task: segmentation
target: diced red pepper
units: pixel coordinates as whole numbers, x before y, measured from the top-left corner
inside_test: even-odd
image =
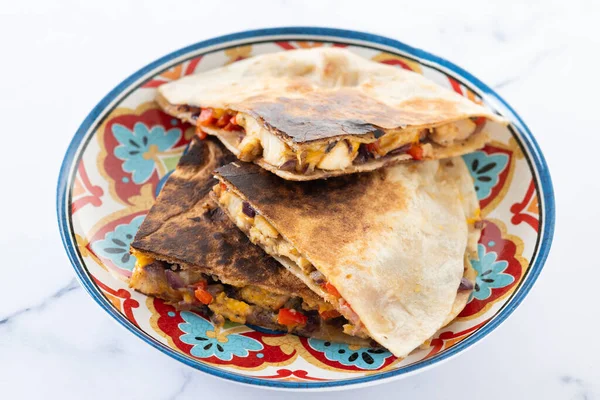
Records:
[[[342,299],[341,303],[342,307],[347,307],[350,311],[354,312],[354,311],[348,302],[344,299]]]
[[[486,122],[486,118],[484,117],[478,117],[473,121],[477,126],[482,125]]]
[[[372,154],[378,154],[380,149],[379,141],[377,141],[375,142],[366,144],[365,146],[368,152]]]
[[[418,160],[422,160],[423,158],[423,150],[420,144],[412,144],[407,153],[411,155],[413,159]]]
[[[202,288],[197,288],[194,293],[197,300],[206,305],[210,304],[213,301],[213,297],[209,292]]]
[[[230,122],[231,117],[227,114],[224,114],[217,120],[215,124],[217,127],[222,128],[226,127]]]
[[[341,296],[338,290],[329,282],[325,282],[322,286],[328,293],[336,297],[336,298],[340,298]]]
[[[301,313],[293,309],[281,308],[278,313],[277,322],[282,325],[286,326],[290,326],[305,325],[307,321],[307,317]]]
[[[197,125],[195,131],[196,135],[202,140],[203,140],[207,137],[207,133],[204,131],[203,130],[201,125]]]
[[[234,131],[241,130],[241,127],[238,125],[232,124],[231,122],[227,124],[223,129],[227,131]]]
[[[323,320],[326,320],[338,317],[341,315],[337,310],[330,310],[322,312],[321,311],[320,315]]]
[[[211,108],[203,108],[198,118],[197,123],[198,125],[207,126],[212,125],[216,119],[215,116],[214,110]]]
[[[220,187],[222,191],[227,191],[227,186],[224,182],[220,182]]]

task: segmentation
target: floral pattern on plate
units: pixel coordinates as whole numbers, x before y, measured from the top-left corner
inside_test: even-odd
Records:
[[[387,358],[394,357],[390,352],[384,349],[370,348],[364,348],[357,346],[314,339],[309,339],[308,342],[310,347],[322,353],[327,360],[338,362],[345,366],[353,366],[360,369],[367,370],[376,370],[382,367],[385,363]]]
[[[160,171],[161,168],[167,168],[159,158],[159,155],[168,151],[178,142],[182,134],[180,129],[176,128],[172,128],[167,131],[160,125],[149,128],[143,123],[137,122],[131,130],[120,124],[114,124],[111,131],[120,144],[114,151],[115,156],[119,159],[124,161],[122,165],[123,171],[132,174],[132,179],[135,184],[141,184],[148,180],[154,171],[157,169],[165,176],[166,171]]]
[[[106,234],[104,239],[93,243],[92,248],[97,255],[109,259],[119,268],[131,271],[135,264],[135,257],[129,253],[129,247],[136,233],[144,219],[144,216],[138,216],[127,224],[118,225],[114,230]]]
[[[248,337],[229,332],[214,326],[205,319],[192,312],[181,312],[181,318],[186,322],[179,325],[179,329],[186,333],[180,337],[181,342],[191,345],[190,355],[200,358],[207,358],[214,356],[223,361],[231,361],[233,356],[242,357],[247,357],[250,351],[258,351],[263,349],[262,344],[256,340]]]

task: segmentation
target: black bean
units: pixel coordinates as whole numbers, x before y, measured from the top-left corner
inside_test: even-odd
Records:
[[[357,156],[354,160],[354,163],[359,164],[360,164],[367,162],[371,157],[372,159],[372,154],[368,151],[365,144],[361,144],[359,147]]]
[[[243,203],[242,210],[244,214],[251,218],[254,218],[256,214],[256,212],[248,202],[244,201]]]
[[[317,311],[310,311],[305,314],[307,317],[307,322],[305,326],[302,328],[308,333],[310,333],[315,331],[319,328],[320,324],[320,317]]]
[[[225,289],[224,290],[226,294],[227,297],[234,298],[237,296],[237,289],[234,287],[229,285],[225,285]]]
[[[326,278],[325,277],[320,271],[316,270],[309,274],[310,278],[316,283],[320,285],[325,283],[326,282]]]

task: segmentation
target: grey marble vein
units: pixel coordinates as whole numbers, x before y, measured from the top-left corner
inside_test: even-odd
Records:
[[[42,300],[39,304],[21,309],[14,312],[0,319],[0,327],[8,324],[13,321],[17,318],[23,315],[32,311],[39,311],[44,309],[50,304],[55,301],[59,299],[68,293],[81,288],[81,287],[75,278],[72,278],[69,283],[62,287],[54,293],[47,297]]]
[[[559,379],[564,385],[572,387],[575,391],[575,395],[574,395],[573,399],[584,400],[592,400],[593,398],[589,391],[586,383],[582,379],[569,375],[564,375]]]
[[[522,72],[518,74],[504,79],[497,83],[491,86],[495,89],[503,88],[521,80],[526,77],[530,75],[540,64],[550,56],[563,51],[564,46],[547,49],[536,54],[534,58],[529,62]]]
[[[184,379],[183,382],[179,388],[173,395],[169,397],[169,400],[175,400],[181,396],[192,381],[192,376],[191,371],[185,371],[184,369],[183,374]]]

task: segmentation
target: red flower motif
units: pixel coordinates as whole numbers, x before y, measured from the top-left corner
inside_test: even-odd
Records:
[[[537,233],[539,228],[539,213],[538,198],[533,179],[532,180],[522,201],[514,203],[509,210],[514,214],[510,221],[515,225],[517,225],[523,222],[529,224]]]
[[[71,213],[74,214],[85,205],[90,204],[98,208],[102,203],[102,197],[104,193],[101,187],[91,184],[83,162],[81,159],[77,168],[77,174],[73,182],[72,194]]]
[[[111,288],[102,282],[98,279],[92,275],[92,278],[105,294],[109,301],[118,309],[120,309],[119,304],[120,303],[119,299],[123,299],[122,304],[122,310],[125,315],[129,321],[131,321],[134,325],[139,326],[133,314],[133,309],[139,307],[139,302],[131,298],[131,293],[125,289],[120,289],[116,290]]]
[[[277,370],[275,375],[265,376],[256,376],[254,377],[265,379],[280,379],[285,378],[296,377],[300,378],[304,380],[315,381],[326,381],[329,379],[325,379],[314,377],[309,376],[307,371],[303,370],[298,370],[281,369]]]
[[[433,339],[430,344],[431,348],[430,352],[426,355],[424,359],[428,359],[437,354],[443,350],[451,347],[455,344],[463,340],[469,336],[487,323],[490,319],[487,319],[465,330],[457,332],[447,331],[443,332],[437,337]]]
[[[201,60],[203,56],[199,56],[170,68],[156,76],[142,85],[142,88],[154,88],[158,87],[167,82],[176,80],[184,76],[192,74],[195,70],[198,64]]]

